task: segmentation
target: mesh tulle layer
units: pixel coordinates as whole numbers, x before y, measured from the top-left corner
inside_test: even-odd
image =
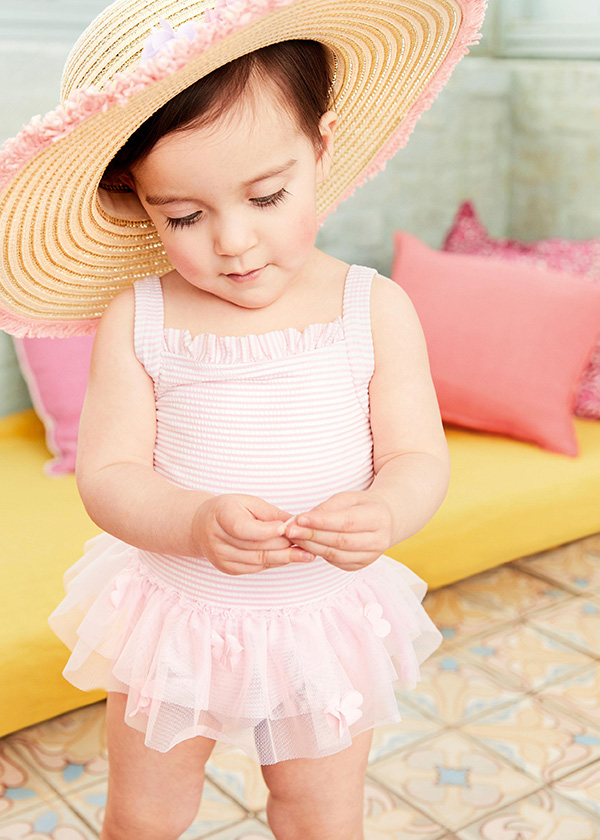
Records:
[[[411,688],[419,679],[419,664],[436,649],[442,639],[420,604],[426,585],[407,568],[384,556],[362,571],[347,574],[347,581],[333,594],[283,609],[222,608],[207,601],[189,599],[164,583],[144,565],[137,550],[105,534],[89,542],[85,555],[65,575],[66,597],[48,619],[52,628],[72,651],[63,676],[83,690],[99,688],[127,693],[126,723],[145,733],[145,744],[163,753],[181,741],[200,735],[237,746],[263,765],[293,758],[327,756],[348,747],[355,735],[371,727],[399,720],[394,687]]]

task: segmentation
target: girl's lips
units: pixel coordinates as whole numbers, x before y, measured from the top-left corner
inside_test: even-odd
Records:
[[[264,269],[264,266],[242,274],[237,274],[233,273],[225,275],[234,282],[241,283],[248,282],[256,279]]]

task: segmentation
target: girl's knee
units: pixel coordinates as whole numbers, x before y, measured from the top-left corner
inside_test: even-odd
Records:
[[[346,802],[322,808],[314,806],[314,803],[302,802],[298,799],[288,798],[281,799],[270,794],[267,803],[267,820],[276,840],[363,840],[363,808],[362,796],[350,803]]]
[[[263,775],[270,791],[267,809],[269,824],[277,840],[363,840],[364,782],[372,733],[368,731],[356,737],[352,746],[337,754],[320,759],[298,759],[263,767]]]
[[[180,779],[181,788],[178,795],[173,791],[168,795],[157,786],[154,790],[149,790],[141,797],[137,791],[126,792],[122,790],[113,793],[109,776],[109,790],[101,840],[177,840],[193,823],[197,815],[201,800],[205,774],[196,769],[191,779]]]
[[[194,821],[200,804],[204,780],[204,766],[214,745],[214,741],[203,737],[194,738],[180,743],[164,754],[145,746],[143,733],[131,728],[124,720],[125,695],[110,694],[107,710],[107,730],[109,761],[108,794],[102,840],[174,840],[184,833]]]
[[[199,790],[196,797],[190,797],[166,807],[163,799],[158,810],[147,810],[141,805],[133,800],[116,802],[111,803],[109,796],[100,840],[157,840],[177,840],[192,824],[196,817],[201,797],[201,790]]]

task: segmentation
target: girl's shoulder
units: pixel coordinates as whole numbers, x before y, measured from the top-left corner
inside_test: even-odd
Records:
[[[135,336],[134,332],[135,310],[135,300],[133,287],[121,292],[111,300],[101,318],[94,339],[91,368],[92,372],[101,370],[103,376],[117,367],[123,373],[127,370],[130,375],[136,375],[134,371],[141,368],[135,352]]]
[[[110,358],[116,356],[133,355],[134,339],[134,320],[135,312],[134,291],[132,287],[119,293],[111,300],[100,319],[95,336],[92,357],[92,365],[94,360],[103,357]]]
[[[134,288],[130,287],[118,293],[110,302],[101,317],[98,332],[131,332],[133,329],[135,310],[135,295]]]
[[[371,310],[372,316],[385,319],[390,319],[396,322],[401,319],[415,320],[416,312],[409,296],[399,284],[384,276],[377,273],[373,276],[371,296]]]
[[[424,343],[423,331],[416,311],[408,294],[395,282],[384,276],[377,274],[373,278],[371,296],[371,321],[373,340],[376,353],[388,351],[395,353],[400,352],[404,353]]]

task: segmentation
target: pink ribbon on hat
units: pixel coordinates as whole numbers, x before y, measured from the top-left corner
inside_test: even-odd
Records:
[[[324,712],[335,720],[331,722],[337,727],[338,735],[341,739],[350,726],[362,717],[363,713],[358,707],[363,704],[363,695],[355,690],[346,693],[342,696],[338,695],[331,698]]]
[[[152,30],[151,34],[144,43],[140,61],[142,65],[156,57],[167,43],[179,40],[187,39],[192,43],[197,36],[199,23],[215,27],[221,24],[235,24],[239,27],[251,22],[253,14],[253,5],[262,13],[269,10],[269,6],[262,0],[257,0],[254,4],[248,2],[241,7],[239,2],[235,0],[217,0],[213,7],[206,10],[203,16],[196,21],[190,21],[181,25],[176,29],[166,20],[160,19],[158,28]],[[284,0],[281,5],[286,5],[293,0]]]
[[[152,30],[151,34],[144,43],[140,63],[143,64],[157,56],[166,43],[186,38],[190,41],[193,41],[197,33],[197,24],[193,22],[184,23],[175,30],[168,21],[160,20],[160,27]]]

